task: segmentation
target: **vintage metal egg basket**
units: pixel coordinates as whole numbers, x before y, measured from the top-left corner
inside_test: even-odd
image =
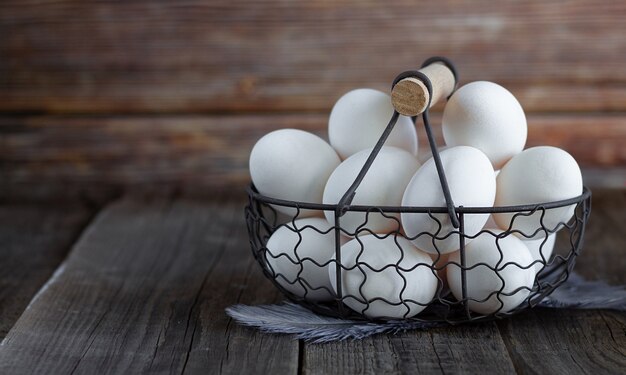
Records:
[[[456,86],[457,76],[454,66],[445,58],[435,57],[427,60],[419,71],[404,72],[395,79],[392,88],[392,99],[395,110],[387,126],[354,182],[337,205],[305,203],[278,199],[261,195],[252,184],[247,190],[249,199],[245,212],[252,251],[264,273],[289,299],[321,314],[352,319],[371,319],[366,312],[374,302],[407,307],[403,319],[454,324],[505,317],[535,306],[567,279],[582,248],[585,227],[591,209],[591,192],[586,187],[578,197],[559,201],[503,207],[471,207],[455,206],[451,197],[442,163],[431,131],[428,108],[439,98],[449,97]],[[341,251],[342,237],[357,238],[373,233],[367,229],[369,214],[380,214],[397,222],[397,230],[376,236],[414,240],[420,236],[430,237],[437,252],[432,262],[422,263],[416,266],[428,267],[437,279],[437,289],[432,299],[428,302],[411,300],[400,295],[392,300],[379,297],[367,299],[361,293],[347,294],[342,285],[342,273],[355,269],[355,265],[349,266],[343,262]],[[393,128],[400,114],[412,116],[415,123],[420,113],[424,125],[446,202],[446,207],[391,207],[351,205],[352,198]],[[528,238],[534,235],[544,235],[540,250],[541,258],[529,264],[508,263],[504,266],[525,269],[539,265],[540,269],[536,275],[532,288],[522,287],[507,292],[504,277],[500,290],[495,290],[483,299],[477,300],[468,296],[466,273],[478,266],[487,267],[484,272],[500,272],[503,266],[500,261],[494,266],[483,263],[466,265],[466,243],[480,235],[492,235],[497,244],[497,239],[515,235]],[[276,230],[285,226],[297,233],[305,229],[334,235],[334,257],[322,262],[298,255],[298,244],[294,250],[294,258],[284,254],[274,254],[266,247],[269,239]],[[330,268],[335,291],[321,286],[336,297],[332,301],[318,302],[306,297],[309,291],[316,289],[302,272],[305,261],[318,267]],[[501,232],[483,228],[480,232],[472,235],[465,232],[464,224],[469,216],[495,213],[513,213],[509,228]],[[398,213],[415,213],[426,214],[436,223],[439,230],[432,233],[423,232],[411,238],[402,231]],[[523,288],[528,293],[523,302],[512,309],[500,309],[484,315],[470,310],[470,301],[481,302],[494,297],[504,306],[503,297],[519,293]],[[298,228],[294,221],[301,217],[303,210],[330,211],[334,213],[335,223],[330,229],[307,226]],[[438,262],[443,257],[435,242],[451,235],[459,236],[459,262]],[[440,271],[447,267],[461,267],[461,296],[454,297],[446,285],[446,281]],[[547,212],[568,206],[576,207],[570,220],[547,227],[543,219]],[[281,257],[300,269],[296,276],[284,275],[273,269],[267,259]],[[341,218],[348,212],[366,213],[363,223],[352,233],[341,226]],[[523,233],[513,228],[516,219],[536,214],[539,218],[535,233]],[[557,232],[559,238],[553,257],[546,258],[543,251],[548,235]],[[409,270],[403,269],[398,262],[384,268],[395,270],[404,282],[400,294],[406,289],[407,279],[401,275]],[[295,214],[286,218],[279,215],[274,206],[292,207]],[[304,295],[295,295],[284,287],[285,283],[301,286]],[[409,316],[409,303],[425,307],[417,315]],[[362,309],[351,309],[344,303],[349,298],[359,301]],[[442,214],[453,225],[454,231],[443,231]],[[363,285],[371,272],[384,272],[370,268],[368,272],[363,272]],[[504,258],[501,247],[497,245],[501,260]],[[401,254],[404,249],[398,244]]]

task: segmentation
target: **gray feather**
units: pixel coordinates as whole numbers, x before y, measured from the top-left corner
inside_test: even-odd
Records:
[[[437,323],[426,323],[406,321],[389,321],[381,324],[372,322],[348,320],[318,315],[303,307],[292,303],[286,303],[278,305],[249,306],[240,304],[226,308],[226,313],[240,324],[257,328],[264,332],[272,333],[295,334],[295,339],[301,339],[315,343],[319,343],[352,339],[361,339],[378,333],[395,333],[408,330],[419,329],[425,329],[441,325]]]
[[[251,306],[240,304],[226,308],[226,313],[240,324],[257,328],[264,332],[286,334],[293,334],[295,339],[302,339],[309,342],[320,343],[350,339],[356,340],[382,333],[394,333],[418,329],[427,329],[445,325],[441,323],[429,323],[410,321],[389,321],[382,323],[348,320],[317,315],[311,311],[299,305],[291,303],[275,305]],[[572,274],[567,281],[541,302],[538,306],[552,308],[597,309],[609,309],[626,311],[626,291],[623,286],[611,286],[601,281],[586,281],[576,274]]]
[[[572,273],[566,282],[557,288],[554,292],[539,303],[540,307],[561,308],[586,309],[609,309],[613,310],[626,311],[626,289],[622,286],[612,286],[602,281],[586,281],[578,274]]]

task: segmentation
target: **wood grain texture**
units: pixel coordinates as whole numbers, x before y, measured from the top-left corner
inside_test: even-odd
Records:
[[[528,111],[617,111],[626,110],[626,22],[626,2],[613,0],[548,2],[539,0],[501,3],[496,8],[491,1],[466,2],[455,0],[432,2],[312,1],[300,2],[232,0],[228,1],[164,1],[120,2],[12,0],[0,4],[0,110],[69,113],[275,111],[328,110],[338,94],[357,87],[373,87],[387,91],[396,73],[417,68],[425,58],[435,55],[446,55],[458,64],[462,82],[491,79],[511,89]]]
[[[486,324],[420,331],[415,331],[394,335],[380,335],[358,341],[336,342],[322,345],[304,344],[303,374],[380,374],[384,373],[403,374],[432,374],[465,373],[469,374],[488,373],[502,374],[514,373],[514,367],[494,322]]]
[[[101,212],[75,245],[67,261],[31,303],[0,346],[0,372],[5,373],[218,373],[242,373],[259,371],[263,373],[296,373],[298,357],[298,342],[266,335],[231,324],[222,309],[239,301],[251,303],[275,301],[278,293],[267,280],[263,280],[249,253],[240,200],[205,203],[184,200],[152,199],[117,202]]]
[[[541,309],[537,311],[523,313],[511,319],[500,321],[498,325],[519,373],[554,374],[621,374],[626,366],[626,338],[624,334],[626,327],[626,314],[606,311],[595,311],[555,310]]]
[[[506,343],[517,370],[522,373],[581,374],[592,372],[598,374],[622,374],[626,366],[626,313],[622,312],[590,310],[592,311],[549,309],[538,309],[498,322],[498,326]],[[626,285],[626,240],[623,234],[623,224],[626,219],[626,190],[598,190],[593,193],[592,210],[585,236],[584,247],[574,269],[589,280],[605,280],[616,285]]]
[[[0,204],[0,340],[4,337],[22,313],[33,296],[52,274],[68,253],[73,242],[87,223],[94,211],[83,204],[75,204],[60,206],[25,204]]]
[[[219,189],[241,188],[249,181],[248,164],[249,153],[256,141],[269,131],[284,128],[297,128],[312,132],[326,138],[327,114],[286,114],[281,115],[213,116],[129,116],[76,117],[54,116],[0,117],[0,195],[5,196],[45,188],[60,194],[66,191],[89,187],[122,189],[141,187],[170,186],[199,191],[208,191]],[[553,145],[569,151],[583,168],[606,169],[626,167],[626,115],[529,115],[529,145]],[[420,124],[418,128],[421,153],[428,152],[425,134]],[[434,130],[442,145],[440,116],[433,116]],[[621,186],[626,186],[626,173],[622,173]]]

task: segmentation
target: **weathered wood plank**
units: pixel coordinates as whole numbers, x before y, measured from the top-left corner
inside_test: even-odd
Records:
[[[217,203],[203,203],[186,200],[119,201],[101,212],[79,240],[61,269],[26,310],[0,346],[0,373],[135,373],[139,372],[174,373],[188,372],[193,373],[238,373],[260,369],[268,373],[296,372],[298,358],[298,343],[288,339],[264,335],[232,325],[222,309],[238,300],[272,302],[277,293],[252,264],[243,222],[242,204],[240,200]]]
[[[385,90],[398,72],[417,67],[425,58],[434,55],[447,55],[459,64],[462,81],[493,80],[509,86],[529,111],[561,110],[574,111],[626,110],[626,40],[622,37],[626,32],[626,2],[609,0],[560,2],[531,1],[502,3],[497,8],[488,0],[469,2],[453,0],[417,4],[413,2],[313,1],[290,3],[274,0],[260,2],[247,0],[166,2],[26,1],[3,1],[0,10],[0,111],[47,111],[60,113],[165,112],[327,110],[339,93],[355,87],[375,87]]]
[[[519,373],[554,374],[617,374],[622,373],[626,367],[626,338],[623,333],[626,328],[626,314],[613,312],[598,311],[551,310],[543,309],[539,311],[532,311],[497,323]]]
[[[327,114],[290,114],[282,115],[215,116],[146,116],[60,117],[52,116],[0,117],[0,174],[5,176],[0,183],[1,195],[19,194],[44,187],[58,192],[89,187],[122,189],[126,187],[170,185],[198,191],[243,186],[249,181],[248,157],[253,144],[266,133],[272,130],[289,127],[304,129],[326,137]],[[552,145],[561,147],[572,153],[582,167],[599,169],[622,168],[626,165],[626,115],[529,115],[529,145]],[[427,153],[426,136],[419,125],[421,150]],[[622,170],[621,185],[626,187],[626,174]],[[435,128],[441,143],[440,125]],[[439,124],[440,116],[433,116],[434,123]]]
[[[380,335],[358,341],[347,341],[318,345],[305,343],[303,359],[303,373],[310,374],[366,374],[399,373],[407,374],[464,373],[472,374],[485,373],[505,374],[514,372],[514,368],[495,323],[485,324],[409,332],[391,336]]]
[[[599,374],[612,374],[623,373],[626,365],[626,313],[610,311],[585,311],[538,309],[498,323],[498,324],[517,369],[524,373],[579,374],[592,372]],[[626,240],[623,234],[623,224],[626,219],[626,190],[594,190],[592,211],[588,226],[584,247],[575,269],[588,279],[601,279],[620,285],[626,284]]]
[[[0,204],[0,340],[4,337],[22,313],[33,296],[51,275],[68,253],[73,242],[93,214],[93,210],[81,204],[63,205],[7,204]]]
[[[247,232],[243,223],[243,201],[234,201],[226,210],[236,213],[235,219],[225,221],[225,230],[223,234],[227,242],[224,252],[218,265],[211,271],[198,294],[198,304],[194,338],[189,346],[184,373],[199,374],[215,373],[239,375],[244,374],[294,374],[298,372],[299,354],[299,344],[289,336],[279,336],[263,334],[255,330],[238,325],[224,314],[224,308],[233,304],[240,303],[255,305],[279,302],[285,298],[263,275],[260,268],[250,252]],[[215,235],[221,232],[211,232]]]

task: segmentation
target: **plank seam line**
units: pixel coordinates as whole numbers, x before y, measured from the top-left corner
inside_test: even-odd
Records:
[[[298,341],[298,357],[297,370],[297,374],[299,375],[303,374],[304,368],[304,340],[300,339]]]
[[[602,320],[606,326],[610,336],[613,342],[617,344],[617,342],[614,336],[613,332],[610,327],[610,326],[607,321],[603,311],[599,311],[599,314]]]
[[[70,243],[69,249],[66,253],[65,257],[50,277],[38,290],[27,305],[4,338],[0,342],[0,347],[5,345],[7,340],[11,336],[10,334],[14,326],[18,323],[21,318],[33,305],[65,271],[68,261],[78,245],[83,239],[88,231],[92,226],[104,213],[109,206],[115,202],[115,200],[102,203],[103,204],[98,207],[93,208],[94,213],[87,219],[82,227],[75,232],[77,232]]]
[[[155,360],[157,352],[158,352],[161,335],[162,333],[164,338],[165,337],[169,328],[174,312],[174,311],[170,306],[170,313],[166,321],[166,324],[164,328],[162,324],[161,326],[158,339],[157,340],[150,363],[149,367],[148,365],[148,370],[151,370]]]
[[[231,328],[233,320],[229,315],[228,320],[225,330],[226,342],[225,353],[226,351],[226,360],[230,359],[229,358],[230,348],[230,341],[232,330]],[[256,262],[249,260],[247,266],[245,273],[245,277],[242,285],[247,286],[251,273],[252,268]],[[240,301],[246,287],[242,287],[239,292],[235,303],[238,304]],[[220,373],[222,373],[224,362],[224,357],[220,361]],[[232,229],[228,232],[233,235],[237,230]],[[228,237],[232,239],[232,236]]]
[[[190,308],[187,318],[185,333],[183,340],[187,335],[187,330],[188,332],[190,322],[191,322],[194,310],[199,300],[199,297],[202,293],[205,284],[209,276],[213,272],[216,263],[220,260],[222,255],[224,251],[222,251],[219,256],[211,267],[205,275],[201,284],[196,294],[193,302]],[[180,374],[184,374],[190,355],[191,351],[193,347],[193,343],[197,326],[197,322],[194,322],[193,329],[191,333],[191,337],[189,341],[189,345],[186,352],[185,356],[185,360],[182,368]]]
[[[228,320],[227,324],[225,328],[224,334],[226,337],[226,343],[225,352],[226,354],[225,359],[228,360],[230,351],[230,340],[232,331],[231,327],[233,320],[232,318],[228,316]],[[244,280],[242,284],[243,285],[247,286],[251,273],[252,267],[257,263],[253,261],[249,261],[245,272],[245,276]],[[240,289],[235,303],[238,304],[240,301],[246,287]],[[220,361],[220,369],[219,373],[223,373],[224,359],[223,357]],[[231,233],[235,233],[234,229]]]
[[[24,310],[20,315],[20,318],[12,325],[15,326],[23,314],[31,308],[31,307],[40,297],[48,288],[51,284],[55,282],[58,277],[62,274],[66,267],[67,260],[64,260],[54,272],[52,275],[43,285],[32,298],[31,300]],[[10,336],[10,332],[12,329],[12,327],[2,341],[0,341],[0,346],[4,346],[7,340]]]
[[[437,350],[435,344],[432,332],[429,332],[430,339],[431,345],[432,347],[438,362],[439,367],[441,371],[441,373],[445,375],[445,373],[444,369],[442,365],[441,359]]]
[[[73,375],[84,358],[90,349],[97,336],[98,335],[94,336],[94,334],[110,311],[110,305],[102,314],[93,328],[89,334],[88,339],[92,339],[87,347],[83,352],[70,373],[70,375]],[[123,282],[114,294],[116,297],[126,284]]]
[[[194,294],[194,299],[189,309],[187,316],[185,331],[183,338],[183,342],[187,336],[194,309],[198,302],[201,293],[203,289],[204,284],[214,265],[208,271],[204,276],[202,282],[195,295]],[[192,329],[191,336],[185,357],[185,361],[181,370],[182,375],[185,371],[191,350],[193,346],[193,342],[195,334],[197,328],[197,324],[195,321]],[[185,223],[185,224],[178,236],[176,242],[176,251],[178,248],[189,231],[189,223]],[[173,207],[177,192],[172,192],[172,196],[168,208],[170,212]],[[215,261],[219,260],[219,258]]]
[[[226,245],[227,241],[219,247],[219,253],[215,260],[205,274],[202,282],[199,287],[189,311],[187,322],[187,326],[185,332],[185,337],[186,337],[189,326],[194,310],[205,287],[207,281],[209,277],[216,268],[223,256],[226,251],[227,246]],[[188,349],[185,356],[185,360],[182,368],[180,373],[184,374],[190,355],[190,353],[193,347],[193,343],[197,324],[194,324],[194,326],[189,344]],[[236,231],[231,226],[231,231],[230,229],[228,233],[232,235],[227,238],[233,238],[232,234]],[[236,217],[233,211],[230,218],[228,218],[232,220]]]
[[[65,271],[67,264],[67,259],[65,259],[57,268],[49,279],[42,286],[33,297],[25,309],[24,312],[30,309],[31,307],[48,289],[61,275]]]
[[[156,358],[157,350],[158,352],[159,345],[161,338],[162,333],[163,335],[163,328],[161,325],[159,332],[156,343],[155,342],[154,348],[151,359],[150,364],[148,367],[148,369],[150,369],[154,363],[154,361]]]
[[[499,334],[507,351],[507,354],[512,365],[514,369],[517,374],[525,373],[518,363],[514,359],[514,355],[512,347],[513,345],[510,339],[506,333],[507,329],[500,326],[507,323],[504,321],[499,321],[494,323]]]
[[[567,353],[571,359],[574,364],[581,370],[581,373],[587,373],[584,367],[581,366],[581,364],[579,364],[575,357],[571,352],[568,348]]]

